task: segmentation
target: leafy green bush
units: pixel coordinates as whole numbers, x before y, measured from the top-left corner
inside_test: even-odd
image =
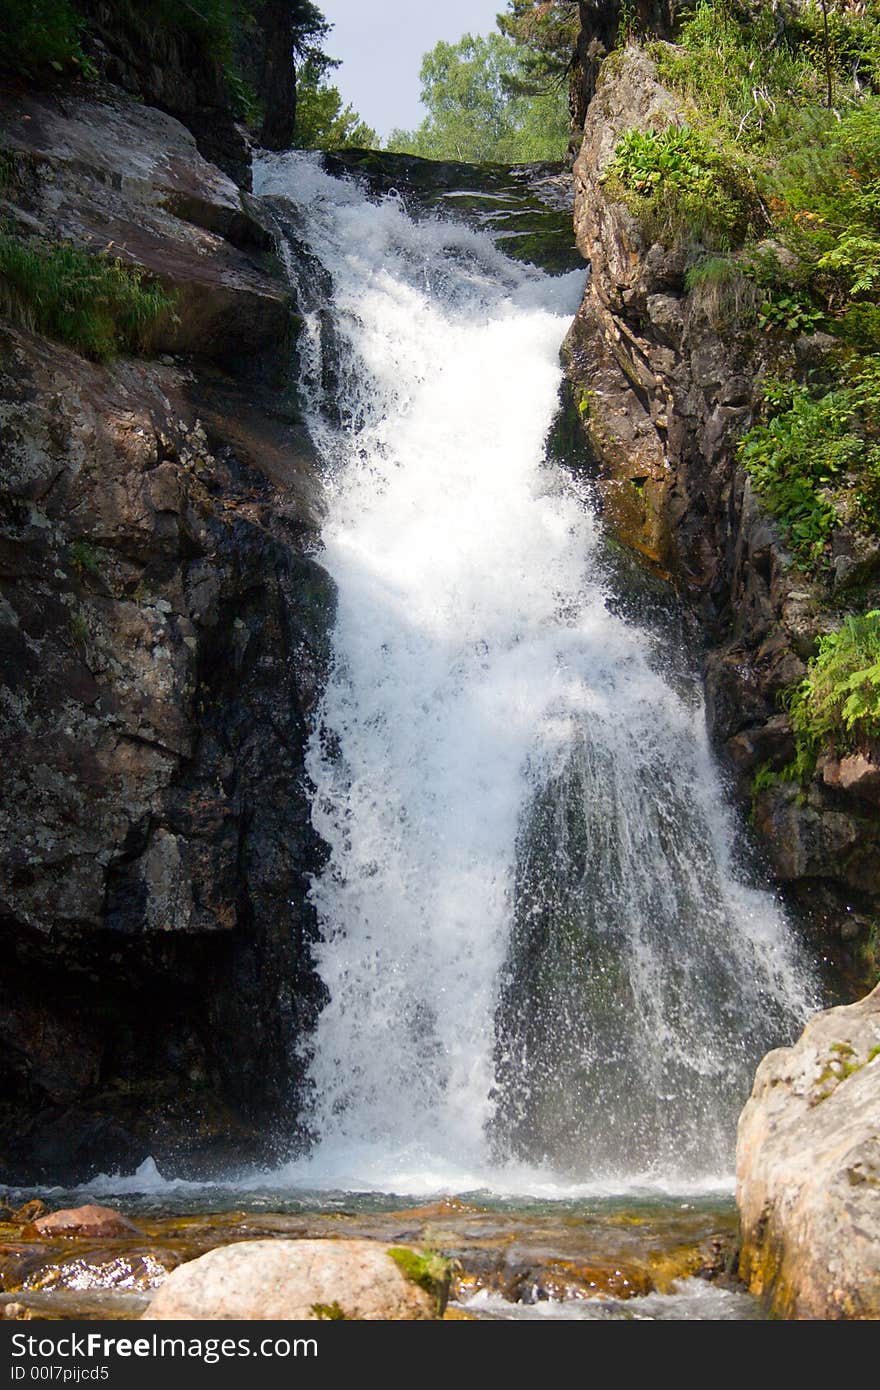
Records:
[[[877,8],[875,0],[855,4],[848,0],[831,0],[824,6],[816,0],[801,6],[791,7],[786,17],[786,30],[789,44],[807,57],[816,69],[823,72],[830,71],[833,98],[839,99],[842,89],[851,88],[857,81],[861,86],[877,88],[880,83],[880,31],[877,24]]]
[[[602,178],[611,194],[621,196],[649,237],[669,243],[687,234],[719,248],[741,241],[748,227],[752,199],[744,180],[724,155],[697,130],[688,125],[667,127],[661,131],[632,129],[623,135]]]
[[[873,610],[862,615],[847,617],[840,629],[820,639],[818,653],[809,663],[807,676],[789,696],[788,705],[801,767],[812,769],[819,751],[826,747],[839,755],[861,748],[867,748],[880,737],[880,610]]]
[[[853,346],[872,352],[880,351],[880,304],[860,302],[848,306],[836,325],[837,331],[842,339]]]
[[[788,112],[802,102],[820,98],[822,78],[808,54],[778,41],[777,18],[770,5],[751,8],[747,23],[728,0],[699,0],[682,25],[676,47],[657,45],[653,51],[663,81],[694,103],[701,116],[715,127],[715,140],[732,139],[747,147],[760,145],[784,128]]]
[[[65,343],[86,356],[103,361],[122,351],[148,350],[152,330],[173,312],[174,300],[141,269],[102,254],[91,254],[68,242],[48,243],[22,240],[0,232],[0,308],[18,323]]]
[[[793,293],[783,293],[770,296],[761,303],[758,310],[758,325],[764,331],[782,331],[795,335],[812,333],[823,323],[824,315],[822,311],[807,303],[799,296]]]
[[[771,176],[764,176],[778,234],[802,263],[801,279],[808,276],[831,310],[839,312],[849,301],[873,297],[880,286],[880,100],[867,96],[859,107],[836,118],[826,111],[802,115],[789,140],[778,148]]]
[[[80,47],[80,37],[83,21],[68,0],[4,0],[0,12],[0,68],[30,77],[48,68],[60,72],[70,67],[89,68]]]
[[[856,426],[854,402],[848,392],[836,389],[816,398],[806,387],[787,383],[765,383],[764,398],[778,412],[765,422],[753,425],[740,440],[738,452],[759,498],[779,522],[784,537],[802,569],[822,562],[827,541],[839,518],[831,490],[844,471],[860,460],[866,444]]]
[[[842,316],[849,301],[870,299],[880,288],[880,100],[863,81],[880,77],[880,15],[877,5],[828,9],[831,23],[830,69],[826,68],[821,5],[808,5],[783,13],[770,6],[749,10],[748,22],[733,0],[701,0],[683,24],[678,46],[658,45],[655,56],[663,78],[693,104],[691,122],[734,168],[745,158],[765,214],[776,236],[796,258],[790,258],[779,291],[798,290],[801,301],[822,300],[829,314]],[[836,109],[829,109],[826,92],[830,73]]]

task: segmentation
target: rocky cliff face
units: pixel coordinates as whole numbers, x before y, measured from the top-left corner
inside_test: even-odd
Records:
[[[246,188],[250,188],[250,154],[248,138],[238,123],[229,79],[219,58],[207,50],[204,32],[185,24],[176,28],[152,6],[121,0],[78,0],[77,10],[88,20],[83,39],[88,56],[102,77],[149,106],[157,107],[183,122],[195,138],[200,152]],[[183,5],[183,19],[198,17],[199,9]]]
[[[792,733],[777,700],[781,691],[803,676],[817,634],[839,623],[830,610],[838,594],[794,569],[771,519],[761,510],[736,459],[735,442],[752,421],[759,381],[765,372],[821,367],[823,336],[783,341],[754,332],[725,332],[705,295],[686,292],[684,252],[648,242],[628,209],[609,195],[601,178],[623,133],[632,128],[661,128],[684,118],[677,97],[662,86],[648,52],[636,46],[616,51],[601,67],[574,173],[578,246],[593,268],[586,296],[564,347],[567,372],[610,529],[689,595],[702,615],[710,644],[706,666],[707,711],[711,729],[746,808],[755,771],[772,758],[778,767],[793,755]],[[880,827],[876,813],[878,780],[875,769],[829,763],[806,791],[784,784],[763,790],[755,800],[755,821],[774,873],[812,925],[821,950],[857,989],[863,978],[863,946],[880,911]],[[856,560],[845,528],[840,528],[834,565],[838,591],[852,576]]]
[[[67,1181],[155,1156],[191,1172],[285,1150],[295,1139],[296,1046],[320,1000],[308,957],[314,925],[305,885],[321,851],[310,826],[303,762],[306,717],[317,695],[332,597],[330,582],[308,553],[320,512],[312,454],[285,382],[296,320],[266,218],[226,175],[200,157],[191,134],[166,114],[107,92],[99,99],[18,99],[0,105],[0,141],[10,162],[6,212],[21,228],[113,250],[150,271],[177,294],[177,320],[166,323],[156,359],[98,365],[20,328],[0,325],[0,616],[3,795],[0,819],[0,935],[4,964],[0,1003],[0,1179]]]

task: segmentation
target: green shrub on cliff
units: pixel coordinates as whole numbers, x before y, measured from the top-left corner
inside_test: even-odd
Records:
[[[754,425],[741,439],[738,452],[759,498],[779,522],[783,536],[802,568],[819,563],[838,519],[830,491],[844,469],[858,458],[864,443],[850,425],[852,413],[838,391],[832,391],[815,399],[806,387],[778,384],[765,387],[765,399],[783,407],[766,422]]]
[[[753,197],[745,175],[698,130],[686,125],[670,126],[662,130],[628,130],[620,140],[602,178],[609,192],[621,196],[650,238],[668,242],[685,235],[720,248],[739,242],[747,231]]]
[[[828,8],[833,30],[826,53],[820,5],[800,7],[796,12],[768,6],[750,10],[747,24],[734,0],[701,1],[682,27],[678,46],[656,45],[655,55],[661,77],[687,100],[692,125],[729,165],[745,164],[759,201],[756,230],[768,229],[787,248],[788,285],[820,301],[829,315],[844,319],[849,302],[870,299],[880,287],[880,103],[875,88],[880,79],[880,12],[877,6]],[[855,335],[866,336],[866,317],[854,316]]]
[[[779,522],[782,535],[803,570],[823,566],[831,533],[843,520],[866,534],[876,533],[880,519],[880,358],[856,358],[840,368],[841,384],[816,394],[810,387],[789,382],[767,382],[764,388],[765,409],[770,417],[753,425],[741,438],[737,449],[758,497]]]
[[[89,67],[79,44],[84,21],[68,0],[4,0],[0,12],[0,68],[29,77],[49,69],[59,73],[72,67],[82,69]]]
[[[685,276],[685,287],[692,297],[692,302],[712,327],[722,331],[742,331],[752,324],[763,296],[761,288],[753,277],[750,265],[737,254],[709,252],[687,269]]]
[[[816,391],[808,385],[770,380],[764,384],[765,419],[754,424],[739,440],[738,451],[758,497],[776,519],[798,565],[805,570],[823,566],[827,557],[827,544],[834,529],[844,520],[858,531],[874,537],[880,530],[880,357],[852,355],[838,364],[839,382],[830,389]]]
[[[690,16],[684,20],[676,45],[657,44],[652,49],[662,81],[685,97],[713,129],[716,141],[733,141],[750,149],[776,137],[798,105],[820,99],[824,82],[809,53],[779,38],[778,15],[771,6],[753,7],[745,24],[735,5],[724,0],[699,0]]]
[[[62,342],[88,357],[104,361],[123,351],[138,352],[149,348],[151,334],[157,324],[173,313],[174,300],[141,269],[104,254],[91,254],[68,242],[48,244],[34,240],[25,241],[6,233],[0,233],[0,309],[16,322]]]
[[[711,323],[793,339],[822,330],[838,337],[840,350],[826,355],[819,374],[792,364],[793,381],[770,383],[764,394],[764,413],[740,442],[739,454],[757,494],[777,520],[797,566],[807,571],[825,568],[830,560],[830,537],[841,524],[874,541],[880,528],[880,2],[758,6],[733,0],[698,0],[685,15],[676,44],[651,45],[661,79],[681,96],[687,115],[686,131],[633,132],[620,143],[610,171],[648,231],[667,238],[674,232],[698,251],[684,283]],[[725,200],[747,211],[737,224]],[[665,221],[655,213],[654,202],[668,211]],[[734,254],[720,257],[717,250],[736,246]]]
[[[839,755],[859,749],[866,749],[880,737],[880,609],[862,615],[847,617],[840,629],[820,639],[818,653],[809,663],[807,676],[790,694],[787,702],[798,751],[797,762],[801,769],[812,769],[819,751],[829,748]]]

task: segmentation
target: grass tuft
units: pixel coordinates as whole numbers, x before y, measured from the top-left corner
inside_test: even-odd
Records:
[[[19,238],[0,232],[0,310],[20,325],[57,340],[94,360],[105,361],[123,352],[149,352],[156,328],[173,315],[175,299],[149,278],[145,271],[104,254],[92,254],[68,242],[49,243]]]

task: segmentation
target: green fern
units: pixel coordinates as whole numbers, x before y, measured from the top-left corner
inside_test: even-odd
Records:
[[[829,749],[839,755],[859,749],[868,749],[880,736],[880,609],[847,617],[840,629],[820,639],[817,655],[809,662],[807,676],[789,694],[787,702],[798,751],[798,764],[802,777],[810,776],[820,750]]]
[[[711,245],[726,247],[743,239],[750,217],[750,195],[741,174],[703,133],[685,124],[657,131],[632,129],[623,134],[601,179],[611,195],[621,197],[649,237],[668,243],[686,235],[698,237]]]

